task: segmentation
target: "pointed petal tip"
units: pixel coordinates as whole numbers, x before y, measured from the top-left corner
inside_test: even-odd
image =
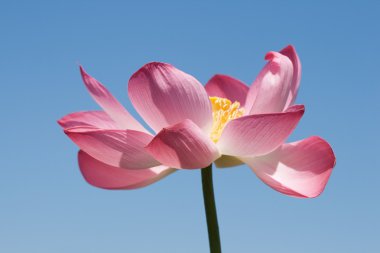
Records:
[[[294,53],[296,52],[295,47],[291,44],[289,44],[280,51],[281,54]]]
[[[64,125],[63,118],[59,118],[61,119],[56,120],[57,124],[59,124],[63,129],[64,127]]]
[[[79,65],[79,68],[82,79],[85,85],[89,90],[90,88],[90,93],[93,89],[94,90],[94,85],[95,84],[89,83],[93,81],[98,82],[97,80],[96,80],[88,74],[85,70],[82,65]],[[103,86],[102,84],[101,86]],[[92,79],[94,80],[91,80]]]
[[[104,86],[101,88],[106,89],[103,84],[102,84],[97,80],[86,72],[82,65],[79,65],[79,71],[83,81],[85,85],[90,91],[90,93],[92,89],[93,91],[95,87],[93,86]],[[90,82],[97,82],[100,84],[95,84]]]
[[[93,84],[88,83],[91,82],[91,79],[94,79],[94,81],[99,82],[96,80],[86,72],[82,65],[79,65],[79,68],[82,79],[85,85],[89,90],[90,88],[90,91],[94,89],[94,87],[91,87],[95,85]]]
[[[143,131],[143,132],[147,132],[147,130],[127,111],[124,107],[108,90],[104,85],[94,78],[85,72],[82,66],[80,66],[80,70],[83,82],[92,97],[99,105],[110,117],[111,119],[115,121],[120,128]]]
[[[82,65],[79,65],[79,69],[82,76],[84,75],[88,75],[86,71],[84,69]]]

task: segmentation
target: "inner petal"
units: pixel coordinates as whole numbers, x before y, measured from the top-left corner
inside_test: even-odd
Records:
[[[213,123],[210,138],[216,143],[219,139],[226,124],[230,121],[237,118],[241,117],[244,113],[244,109],[240,107],[240,103],[236,101],[233,103],[229,100],[225,98],[215,97],[209,97],[212,107]]]

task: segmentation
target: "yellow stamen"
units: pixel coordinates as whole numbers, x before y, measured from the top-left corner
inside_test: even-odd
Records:
[[[213,123],[210,138],[216,143],[219,139],[226,124],[230,121],[234,119],[238,118],[242,116],[244,112],[244,108],[239,108],[241,104],[237,101],[233,103],[229,100],[225,98],[215,97],[209,97],[212,105]]]

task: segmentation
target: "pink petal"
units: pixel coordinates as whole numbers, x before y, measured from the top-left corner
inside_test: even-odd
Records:
[[[288,98],[287,103],[285,107],[286,108],[294,103],[295,99],[296,99],[300,83],[301,77],[301,63],[299,58],[294,47],[291,44],[280,51],[280,53],[288,57],[291,61],[293,65],[293,75],[291,87]]]
[[[291,88],[293,72],[293,65],[289,58],[277,52],[269,52],[264,58],[269,61],[259,74],[257,78],[251,86],[248,93],[245,107],[247,111],[247,114],[257,114],[281,112],[284,110]]]
[[[58,120],[58,123],[65,129],[77,127],[92,127],[102,129],[118,129],[117,125],[116,124],[108,115],[108,114],[102,111],[86,111],[84,112],[77,112],[69,114]]]
[[[142,169],[161,165],[143,148],[152,140],[153,136],[145,133],[133,130],[102,130],[90,128],[71,128],[64,131],[79,147],[79,148],[96,159],[102,162],[115,167],[120,167],[130,169]]]
[[[192,169],[205,167],[209,165],[220,156],[216,146],[209,137],[205,135],[202,131],[196,124],[189,120],[185,120],[185,121],[164,129],[160,131],[146,148],[154,158],[164,165],[175,168]]]
[[[103,109],[117,124],[120,127],[118,128],[135,130],[146,132],[148,131],[131,115],[129,113],[117,100],[102,84],[92,77],[86,73],[82,67],[80,67],[82,78],[88,90],[93,98]]]
[[[180,122],[186,119],[190,119],[201,128],[207,130],[211,127],[212,121],[212,116],[211,105],[207,94],[203,86],[193,77],[183,72],[168,64],[154,62],[145,65],[133,75],[129,81],[128,90],[130,99],[138,112],[154,131],[158,132],[163,128]]]
[[[149,185],[161,179],[175,171],[174,169],[170,169],[165,166],[159,166],[151,168],[138,170],[131,170],[110,166],[95,159],[81,150],[78,154],[78,161],[81,172],[87,182],[96,187],[107,189],[135,189]]]
[[[286,140],[298,123],[304,112],[304,105],[296,105],[291,107],[285,112],[281,113],[249,115],[233,120],[228,123],[223,131],[220,139],[217,144],[223,155],[239,156],[262,155],[266,154],[272,151],[282,144]]]
[[[233,102],[238,101],[243,108],[244,106],[249,87],[242,82],[238,80],[226,75],[221,75],[219,74],[212,77],[206,84],[205,88],[209,96],[214,96],[219,97],[226,98]]]
[[[251,157],[239,158],[243,161],[248,164],[261,180],[275,190],[290,196],[305,198],[311,198],[316,197],[321,194],[325,187],[335,164],[335,156],[329,144],[319,137],[309,137],[309,138],[296,142],[285,144],[273,152],[265,156],[259,157]]]

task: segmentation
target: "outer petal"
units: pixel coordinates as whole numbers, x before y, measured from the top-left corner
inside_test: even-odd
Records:
[[[248,164],[262,181],[274,189],[287,195],[304,198],[318,197],[324,189],[335,164],[335,156],[329,144],[319,137],[310,137],[300,141],[282,145],[279,149],[265,156],[260,157],[240,158],[243,161]]]
[[[300,83],[301,77],[301,63],[299,58],[294,47],[292,45],[288,45],[288,46],[281,50],[280,53],[288,57],[291,61],[293,65],[293,75],[291,87],[288,98],[285,108],[292,105],[296,99]]]
[[[154,158],[145,151],[144,147],[151,141],[153,137],[145,133],[132,130],[102,130],[90,128],[71,128],[65,130],[65,133],[78,145],[80,149],[84,151],[96,159],[102,162],[115,167],[120,167],[130,169],[142,169],[160,165]]]
[[[245,107],[247,111],[247,114],[254,114],[271,113],[282,112],[285,108],[286,104],[291,88],[293,72],[293,65],[289,58],[277,52],[269,52],[265,57],[265,59],[270,61],[265,66],[251,86],[248,93]]]
[[[212,77],[206,84],[205,88],[209,96],[215,96],[219,97],[226,98],[233,102],[238,101],[243,108],[244,106],[247,94],[249,89],[247,85],[240,81],[236,79],[226,75],[221,75],[219,74]]]
[[[84,177],[88,183],[94,186],[106,189],[134,189],[146,186],[151,184],[161,179],[166,176],[175,171],[174,169],[170,169],[165,166],[159,166],[151,168],[138,170],[130,170],[111,166],[103,163],[95,159],[86,153],[81,150],[78,154],[78,160],[81,172]]]
[[[146,132],[148,131],[131,115],[129,113],[105,87],[99,82],[95,79],[86,73],[82,67],[80,67],[82,78],[88,90],[93,98],[103,109],[117,124],[120,127],[118,128],[135,130]]]
[[[116,123],[108,116],[108,114],[102,111],[86,111],[84,112],[77,112],[69,114],[58,120],[58,123],[65,129],[77,127],[92,127],[102,129],[118,129],[118,127]]]
[[[304,112],[304,105],[295,105],[285,112],[283,113],[263,114],[246,116],[233,120],[228,123],[223,131],[220,139],[217,144],[223,155],[239,156],[260,155],[266,154],[274,150],[282,144],[286,140],[298,123]]]
[[[189,120],[186,120],[180,123],[164,129],[158,133],[146,148],[154,158],[163,164],[175,168],[192,169],[205,167],[209,165],[220,156],[216,146],[209,137],[205,135],[202,131],[196,124]]]
[[[183,72],[168,64],[154,62],[145,65],[133,75],[129,81],[128,90],[129,96],[135,108],[152,129],[158,132],[163,128],[180,122],[186,119],[190,119],[201,128],[207,130],[211,127],[212,121],[212,116],[211,105],[204,87],[193,77]]]

